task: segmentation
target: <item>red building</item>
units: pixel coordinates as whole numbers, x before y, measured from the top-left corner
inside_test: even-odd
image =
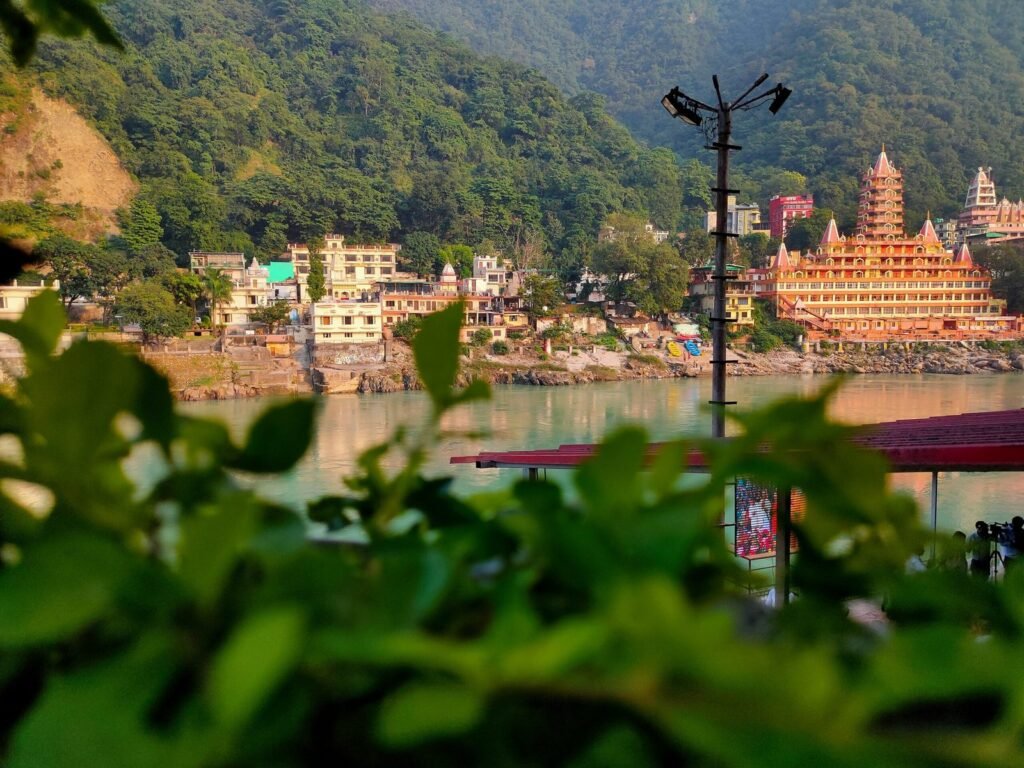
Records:
[[[805,218],[810,216],[813,210],[813,196],[802,196],[798,195],[782,196],[776,195],[769,201],[769,212],[770,234],[771,238],[783,238],[791,221],[798,218]]]

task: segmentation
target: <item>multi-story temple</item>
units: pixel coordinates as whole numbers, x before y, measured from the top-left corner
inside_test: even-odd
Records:
[[[978,168],[977,174],[970,184],[963,208],[958,219],[958,242],[991,244],[1011,240],[1018,240],[1024,238],[1024,201],[1010,202],[1006,197],[999,201],[996,195],[995,185],[991,177],[991,169]]]
[[[991,297],[991,277],[985,269],[974,264],[968,247],[962,244],[955,254],[944,247],[929,217],[915,237],[904,232],[903,180],[901,172],[890,163],[883,148],[875,163],[863,176],[856,230],[849,236],[840,235],[834,219],[830,221],[815,254],[789,253],[782,245],[765,274],[767,293],[775,302],[779,318],[791,319],[807,326],[809,339],[832,337],[862,340],[950,339],[1007,337],[1020,334],[1020,318],[1004,316],[1005,302]]]

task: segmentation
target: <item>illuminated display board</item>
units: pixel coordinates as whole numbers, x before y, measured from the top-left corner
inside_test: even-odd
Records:
[[[734,548],[737,555],[744,557],[758,557],[772,555],[776,550],[776,536],[778,497],[777,490],[769,486],[759,485],[747,478],[737,478],[735,486],[735,527]],[[806,501],[802,493],[794,489],[791,498],[791,519],[796,521],[802,518],[806,505]],[[796,549],[796,539],[791,537],[790,547],[792,551]]]

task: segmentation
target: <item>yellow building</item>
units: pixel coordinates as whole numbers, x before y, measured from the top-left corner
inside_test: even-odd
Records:
[[[363,302],[351,300],[328,300],[311,304],[311,319],[314,341],[317,345],[329,344],[378,343],[382,338],[382,306],[380,302]]]
[[[736,265],[727,265],[727,271],[733,278],[726,283],[726,316],[735,326],[752,326],[754,322],[753,314],[755,291],[749,272]],[[699,299],[699,312],[710,317],[714,314],[714,282],[711,278],[713,266],[695,267],[691,272],[690,295]]]
[[[332,234],[325,237],[324,246],[320,254],[324,265],[326,296],[337,299],[359,298],[371,292],[375,283],[393,279],[397,271],[397,253],[400,248],[397,244],[347,244],[343,235]],[[296,280],[303,286],[307,284],[310,265],[310,252],[307,244],[289,244],[284,258],[294,263]]]

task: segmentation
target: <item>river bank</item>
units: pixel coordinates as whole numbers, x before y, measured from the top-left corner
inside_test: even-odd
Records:
[[[355,394],[415,391],[421,388],[409,346],[397,341],[384,353],[379,347],[337,350],[308,357],[296,355],[283,359],[252,350],[168,352],[144,356],[168,377],[175,396],[182,401],[238,399],[273,394]],[[728,372],[731,377],[852,374],[900,374],[986,375],[1024,370],[1024,350],[1012,345],[991,349],[959,343],[947,346],[905,348],[901,345],[803,353],[787,348],[762,354],[730,348]],[[692,378],[710,375],[710,350],[697,357],[674,357],[664,350],[613,351],[597,346],[559,349],[549,355],[540,354],[527,347],[505,355],[494,354],[489,348],[469,348],[461,366],[460,384],[478,378],[495,385],[554,386],[647,379]]]
[[[1024,354],[1017,350],[990,350],[974,347],[955,345],[910,350],[895,346],[885,350],[878,349],[801,353],[790,349],[774,351],[762,354],[730,349],[727,356],[733,361],[728,370],[730,376],[827,375],[842,373],[853,374],[910,374],[981,375],[1024,370]],[[477,377],[489,383],[535,386],[563,386],[575,384],[643,379],[692,378],[710,374],[709,353],[696,358],[675,358],[663,352],[643,354],[615,352],[598,349],[555,352],[552,356],[480,354],[463,360],[460,382],[464,384]],[[410,356],[400,354],[393,362],[379,365],[325,365],[312,368],[313,390],[326,394],[383,393],[418,390],[420,385]]]

